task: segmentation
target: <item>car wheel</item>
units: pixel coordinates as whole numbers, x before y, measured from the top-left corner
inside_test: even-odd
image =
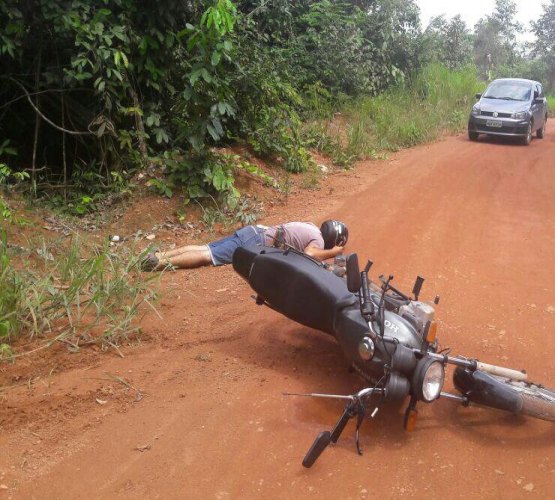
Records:
[[[523,142],[525,145],[529,145],[531,143],[532,139],[532,123],[530,122],[528,126],[527,133],[523,140]]]
[[[475,132],[469,130],[468,132],[468,136],[471,141],[477,141],[479,137],[479,133]]]
[[[542,126],[542,127],[537,130],[537,138],[540,139],[544,138],[545,134],[547,120],[547,116],[545,116],[543,125]]]

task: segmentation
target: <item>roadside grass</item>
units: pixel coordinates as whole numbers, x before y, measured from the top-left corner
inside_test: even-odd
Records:
[[[554,116],[555,118],[555,96],[547,96],[548,106],[549,117],[553,118]]]
[[[329,154],[336,165],[347,166],[356,160],[367,158],[377,158],[390,151],[394,151],[421,143],[434,140],[446,130],[456,132],[463,130],[466,124],[475,93],[481,90],[484,85],[476,78],[474,70],[468,69],[453,71],[439,65],[429,65],[413,81],[396,87],[375,97],[363,97],[344,103],[341,107],[341,117],[343,124],[341,133],[329,126],[333,119],[316,121],[306,126],[306,136],[311,146],[325,154]]]
[[[82,345],[97,344],[104,348],[114,347],[119,353],[118,345],[122,342],[134,338],[140,332],[137,322],[139,313],[155,299],[155,294],[149,283],[155,277],[154,273],[146,282],[137,267],[143,254],[134,255],[132,250],[114,252],[108,245],[86,249],[83,240],[75,235],[68,246],[61,242],[31,241],[24,247],[8,243],[8,230],[3,227],[0,231],[0,359],[13,359],[47,347],[57,342],[67,343],[69,350],[78,350]],[[24,336],[44,342],[30,352],[14,353],[13,348],[14,341]]]

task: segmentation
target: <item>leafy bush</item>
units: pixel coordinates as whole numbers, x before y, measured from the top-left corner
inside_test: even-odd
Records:
[[[113,173],[124,182],[134,170],[162,162],[166,149],[176,150],[192,159],[183,168],[188,192],[232,193],[225,166],[202,160],[210,157],[210,148],[246,140],[256,151],[281,163],[291,173],[311,169],[311,161],[299,131],[306,109],[301,97],[317,91],[332,97],[341,93],[352,95],[381,90],[413,70],[418,21],[412,0],[345,1],[301,0],[297,2],[256,0],[199,0],[188,2],[169,0],[147,3],[136,0],[108,0],[98,3],[81,0],[62,0],[34,3],[7,0],[0,5],[0,63],[3,68],[0,98],[3,102],[0,123],[0,144],[9,139],[20,155],[10,165],[14,171],[29,166],[32,193],[39,194],[57,184],[62,184],[62,203],[86,212],[94,203],[82,202],[99,195],[90,185],[100,185],[97,190],[124,188],[121,183],[113,184]],[[80,190],[79,184],[90,172],[87,189]]]

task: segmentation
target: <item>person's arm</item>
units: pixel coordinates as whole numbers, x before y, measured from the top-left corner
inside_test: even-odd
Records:
[[[319,248],[311,244],[310,244],[304,249],[304,253],[311,257],[320,261],[323,261],[328,259],[333,258],[343,252],[344,248],[340,246],[336,246],[330,249],[325,249]]]

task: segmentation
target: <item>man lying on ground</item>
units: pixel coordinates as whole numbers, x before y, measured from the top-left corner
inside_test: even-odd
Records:
[[[343,250],[348,238],[348,229],[344,223],[334,220],[326,220],[319,229],[315,224],[304,222],[292,222],[270,227],[258,225],[252,225],[241,228],[231,235],[205,245],[191,245],[183,246],[167,252],[153,252],[148,254],[142,264],[143,270],[148,271],[162,270],[168,267],[188,269],[211,265],[218,266],[231,263],[234,251],[239,247],[245,247],[257,245],[270,246],[277,246],[285,244],[318,260],[323,261],[339,255]]]

